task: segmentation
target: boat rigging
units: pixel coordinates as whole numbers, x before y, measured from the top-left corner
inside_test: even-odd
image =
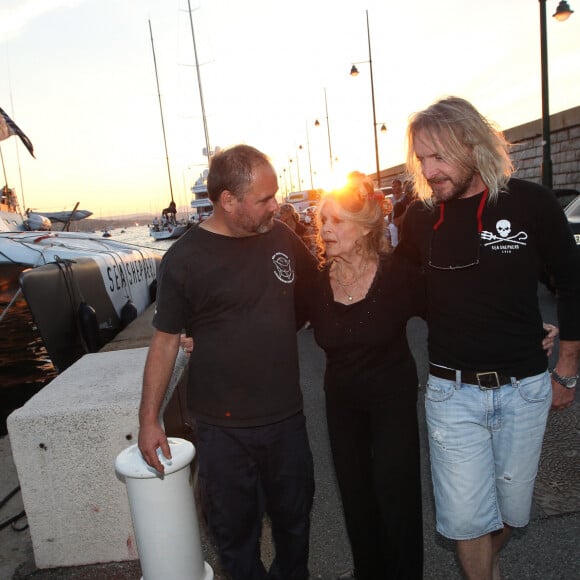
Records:
[[[156,216],[150,228],[150,235],[155,239],[168,239],[177,238],[183,234],[187,228],[187,224],[178,224],[176,217],[177,210],[174,199],[169,159],[164,119],[157,64],[151,21],[148,20],[149,27],[156,82],[160,112],[163,138],[171,199],[169,206],[162,211],[161,221]]]

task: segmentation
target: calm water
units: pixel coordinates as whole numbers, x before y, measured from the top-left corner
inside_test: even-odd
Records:
[[[56,371],[48,356],[25,300],[21,294],[10,307],[0,325],[0,435],[6,434],[6,418],[14,410],[20,407],[32,396],[57,375]],[[133,244],[155,248],[162,252],[168,249],[175,240],[153,241],[146,226],[127,228],[124,232],[120,230],[110,230],[114,239]],[[0,314],[1,316],[18,290],[18,276],[23,268],[19,266],[2,266],[0,278]]]

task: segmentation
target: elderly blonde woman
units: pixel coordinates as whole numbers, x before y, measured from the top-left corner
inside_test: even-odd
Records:
[[[422,575],[422,531],[419,447],[416,405],[418,380],[414,361],[407,342],[405,330],[408,318],[422,312],[424,302],[422,281],[418,270],[386,253],[383,201],[374,195],[372,184],[359,176],[347,188],[327,194],[322,199],[317,212],[319,252],[323,259],[313,298],[311,317],[316,341],[326,352],[327,362],[324,383],[329,436],[353,557],[355,570],[339,577],[355,577],[359,580],[386,578],[420,579]]]

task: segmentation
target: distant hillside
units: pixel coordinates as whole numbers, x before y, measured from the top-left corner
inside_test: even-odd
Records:
[[[76,231],[88,232],[95,231],[99,231],[105,229],[124,228],[136,225],[134,224],[144,225],[152,223],[154,216],[161,216],[161,209],[157,214],[145,213],[125,214],[121,216],[109,216],[101,218],[89,218],[79,221],[73,222],[70,229]],[[185,219],[192,214],[192,209],[185,207],[178,207],[177,219]],[[61,228],[55,224],[54,229],[57,230]]]
[[[119,228],[123,229],[131,226],[135,226],[135,224],[144,225],[151,223],[153,216],[150,214],[136,214],[132,216],[115,217],[96,219],[89,218],[72,223],[71,230],[85,232],[100,231],[104,229],[114,229]]]
[[[107,216],[101,219],[113,220],[118,221],[127,221],[128,223],[132,223],[136,221],[140,223],[150,222],[154,218],[153,214],[149,213],[141,213],[137,214],[126,214],[118,216],[112,215],[114,216]]]

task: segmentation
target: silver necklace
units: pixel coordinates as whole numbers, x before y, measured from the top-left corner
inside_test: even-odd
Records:
[[[339,270],[342,271],[340,264],[337,264],[337,269],[335,278],[340,287],[341,287],[349,302],[352,302],[354,296],[348,291],[348,287],[352,286],[356,286],[360,279],[362,277],[368,266],[368,261],[365,261],[362,267],[359,271],[355,276],[352,281],[347,283],[340,280],[339,274]]]

